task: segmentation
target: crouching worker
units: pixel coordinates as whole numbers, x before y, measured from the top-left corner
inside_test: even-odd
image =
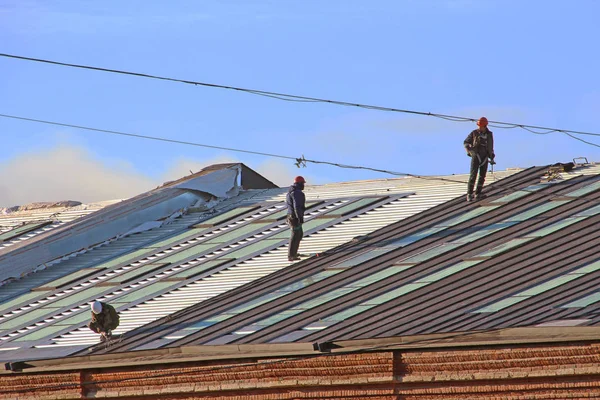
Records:
[[[103,342],[110,339],[113,330],[117,328],[119,324],[119,316],[114,307],[103,302],[95,301],[91,305],[91,320],[88,326],[93,332],[101,334],[101,341]]]

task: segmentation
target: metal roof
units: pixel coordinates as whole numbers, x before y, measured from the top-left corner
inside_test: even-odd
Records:
[[[96,350],[101,353],[189,345],[276,343],[363,339],[448,332],[486,330],[523,326],[596,326],[600,324],[600,235],[596,228],[600,218],[600,167],[588,164],[548,181],[548,167],[533,167],[507,177],[487,189],[487,199],[469,204],[460,196],[404,218],[395,218],[390,214],[369,225],[372,232],[353,230],[359,238],[343,242],[320,257],[312,257],[209,299],[132,332],[108,350]],[[368,212],[373,215],[396,202],[402,202],[415,197],[407,196]],[[352,224],[368,214],[359,213],[350,220],[335,225]],[[256,260],[256,265],[265,265],[272,256]],[[344,191],[341,185],[327,190],[336,194]],[[309,249],[311,237],[319,237],[319,231],[304,241]],[[336,232],[331,227],[321,232]],[[313,191],[312,199],[320,197]]]
[[[108,201],[104,202],[76,206],[23,211],[0,215],[0,252],[4,249],[21,243],[39,235],[62,226],[67,223],[88,215],[118,201]]]
[[[121,324],[115,333],[160,331],[161,318],[175,319],[182,315],[195,315],[197,307],[214,298],[227,298],[227,293],[240,293],[268,281],[289,282],[288,276],[295,276],[313,261],[290,264],[286,255],[289,232],[285,223],[284,188],[247,190],[208,211],[192,211],[181,217],[176,223],[107,243],[83,254],[63,260],[50,268],[59,275],[36,282],[18,295],[0,303],[0,356],[3,360],[63,356],[81,350],[97,342],[98,337],[84,326],[89,318],[88,303],[96,299],[102,299],[114,305],[121,315]],[[463,195],[466,175],[455,175],[444,181],[408,178],[353,182],[307,187],[305,191],[310,206],[305,219],[305,237],[301,245],[302,253],[323,253],[379,230],[388,230],[403,220]],[[157,337],[135,343],[123,340],[124,345],[139,348],[157,347],[172,341],[160,333]],[[496,172],[487,182],[514,175],[518,170]],[[22,280],[33,282],[31,277]]]

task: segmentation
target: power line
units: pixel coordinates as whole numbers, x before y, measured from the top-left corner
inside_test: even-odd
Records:
[[[53,125],[93,131],[118,135],[159,141],[187,145],[201,147],[246,153],[293,160],[298,160],[294,157],[261,152],[246,150],[224,147],[197,143],[172,139],[123,132],[98,128],[84,126],[65,123],[43,120],[17,116],[4,114],[0,114],[0,117],[8,118],[27,121]]]
[[[286,101],[325,103],[343,106],[354,107],[382,111],[403,113],[416,115],[427,116],[458,122],[476,122],[475,118],[466,117],[419,111],[379,106],[335,100],[273,92],[204,82],[180,79],[142,73],[84,65],[56,61],[22,56],[4,53],[0,53],[2,57],[69,67],[140,77],[145,78],[162,80],[207,87],[239,91]],[[509,129],[520,128],[536,134],[547,134],[555,132],[564,134],[583,135],[600,136],[600,133],[570,130],[507,122],[497,121],[489,121],[490,126],[505,129]],[[600,146],[589,142],[583,141],[585,143],[600,147]],[[545,132],[535,132],[531,130],[544,130]]]
[[[435,176],[418,175],[409,173],[398,172],[382,169],[364,166],[350,165],[326,161],[307,159],[303,156],[297,157],[232,148],[171,139],[153,136],[137,134],[78,125],[24,117],[5,114],[0,114],[0,117],[20,120],[39,123],[85,130],[144,139],[201,147],[225,150],[235,152],[245,153],[277,158],[292,160],[298,168],[303,167],[308,163],[328,165],[340,168],[373,171],[396,176],[452,183],[467,184],[465,181]],[[496,183],[496,187],[512,192],[519,191],[529,191],[525,189],[517,189]],[[599,201],[591,200],[586,200],[586,202],[596,203]],[[549,198],[560,197],[560,195],[550,195]],[[582,140],[581,138],[573,137],[578,140]]]
[[[307,159],[302,155],[301,157],[294,157],[283,155],[246,150],[191,142],[165,138],[154,136],[144,135],[91,127],[66,123],[37,119],[5,114],[0,114],[0,117],[20,120],[58,126],[67,127],[98,132],[144,139],[201,147],[244,153],[291,160],[295,161],[295,165],[299,167],[304,166],[308,163],[323,164],[344,168],[368,170],[398,176],[405,176],[424,179],[446,180],[450,182],[459,183],[466,183],[462,181],[452,180],[444,178],[422,176],[399,172],[362,166],[349,165],[336,163],[332,162]]]

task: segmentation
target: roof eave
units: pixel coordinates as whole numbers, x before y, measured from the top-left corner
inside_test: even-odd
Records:
[[[278,343],[272,344],[211,345],[190,346],[94,355],[12,362],[5,365],[6,369],[0,373],[19,372],[23,370],[30,372],[42,372],[140,366],[236,359],[257,359],[308,356],[313,356],[320,353],[317,343]],[[555,327],[551,329],[538,327],[525,327],[501,329],[490,331],[460,332],[367,339],[327,342],[321,348],[328,353],[360,353],[374,351],[406,351],[442,349],[505,346],[526,347],[546,344],[587,343],[600,343],[600,327],[592,326],[583,327]]]

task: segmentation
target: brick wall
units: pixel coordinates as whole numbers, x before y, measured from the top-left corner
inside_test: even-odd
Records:
[[[402,383],[399,394],[405,399],[452,399],[461,400],[487,398],[508,400],[517,399],[574,399],[600,397],[600,346],[592,345],[518,347],[412,352],[396,353],[395,358],[398,373],[397,380]]]
[[[580,399],[600,396],[600,347],[593,345],[540,346],[419,351],[387,351],[360,354],[332,355],[302,359],[258,360],[215,363],[202,362],[90,370],[71,372],[0,374],[0,397],[21,400],[100,398],[186,399],[207,398],[217,400],[252,399],[263,400],[312,399],[368,399],[445,400],[494,399],[510,400],[525,399]],[[7,390],[19,390],[19,393],[6,393]]]

